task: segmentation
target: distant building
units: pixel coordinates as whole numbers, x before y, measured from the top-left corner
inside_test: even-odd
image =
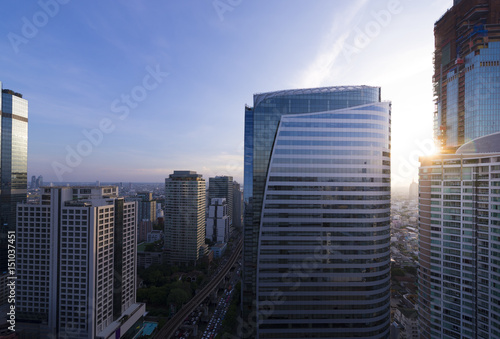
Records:
[[[209,193],[208,196],[209,202],[214,198],[225,198],[228,206],[229,225],[232,225],[233,211],[233,176],[217,176],[214,178],[209,178],[209,185],[208,189]]]
[[[412,200],[417,200],[418,198],[418,184],[413,180],[411,184],[410,183],[409,192],[409,199]]]
[[[227,244],[225,243],[218,243],[211,247],[211,251],[212,250],[214,255],[214,259],[220,258],[225,252],[227,247]]]
[[[163,262],[164,258],[164,254],[165,253],[161,252],[137,251],[138,264],[138,267],[141,268],[146,269],[152,265],[161,265]]]
[[[202,244],[204,245],[200,246],[199,253],[199,257],[202,258],[206,257],[209,254],[210,250],[208,245],[206,244]]]
[[[135,196],[127,198],[127,201],[138,201],[138,221],[146,220],[150,220],[154,224],[157,219],[157,209],[156,200],[153,199],[151,192],[138,192]]]
[[[44,184],[43,176],[41,175],[37,178],[36,183],[36,187],[39,188],[45,185]]]
[[[156,219],[160,218],[164,218],[164,212],[162,208],[162,204],[161,203],[157,203],[156,206],[157,215],[156,213]]]
[[[17,204],[17,248],[16,329],[22,330],[25,337],[34,338],[60,337],[81,338],[120,338],[145,313],[145,304],[136,304],[136,204],[117,197],[118,189],[113,186],[97,187],[65,187],[43,188],[39,204]]]
[[[138,205],[138,215],[141,221],[146,219],[149,220],[153,223],[155,223],[157,218],[157,202],[153,198],[151,192],[138,192],[136,196],[141,199],[140,203]]]
[[[152,230],[147,234],[147,238],[146,242],[148,243],[152,243],[163,239],[164,235],[163,236],[163,231],[159,230]]]
[[[206,197],[205,192],[206,186],[201,174],[198,174],[194,171],[175,171],[165,179],[165,218],[164,222],[165,228],[165,241],[164,245],[167,256],[167,261],[171,264],[178,264],[183,265],[196,264],[200,257],[200,248],[205,244],[205,225],[206,221],[205,212],[205,201]]]
[[[206,238],[207,238],[214,242],[219,242],[224,243],[228,242],[229,238],[229,225],[228,206],[225,198],[212,198],[208,210],[208,214],[206,226]]]
[[[31,182],[30,187],[31,189],[35,189],[37,188],[36,181],[36,176],[33,175],[31,178]]]
[[[8,231],[16,231],[16,204],[27,200],[27,167],[28,145],[28,101],[22,98],[22,95],[11,90],[3,89],[0,81],[0,88],[1,92],[0,99],[0,273],[7,271],[7,258],[8,248],[7,237]]]
[[[411,308],[397,308],[394,315],[394,319],[401,325],[399,328],[399,338],[404,339],[419,339],[418,314],[416,310]]]
[[[139,243],[147,241],[148,235],[152,230],[153,232],[153,226],[151,221],[149,220],[143,220],[139,222],[138,242]]]

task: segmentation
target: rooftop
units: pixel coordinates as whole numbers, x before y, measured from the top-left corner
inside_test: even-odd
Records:
[[[256,106],[264,100],[275,97],[287,95],[317,94],[322,93],[326,93],[346,91],[350,91],[363,89],[374,88],[379,88],[379,87],[360,85],[362,86],[341,86],[321,87],[317,88],[297,89],[283,90],[271,92],[254,94],[254,105]]]
[[[500,152],[500,132],[498,132],[477,138],[466,143],[457,149],[456,154],[462,154],[483,153],[487,153]]]

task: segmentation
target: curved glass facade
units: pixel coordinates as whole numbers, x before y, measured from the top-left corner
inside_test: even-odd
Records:
[[[380,102],[380,88],[361,86],[275,92],[255,96],[254,120],[252,197],[253,203],[252,218],[245,221],[245,234],[243,292],[243,314],[255,307],[258,317],[258,338],[344,337],[385,338],[389,332],[390,294],[389,216],[390,212],[390,102]]]
[[[472,53],[465,58],[465,118],[465,137],[464,142],[465,142],[500,131],[500,114],[498,108],[500,105],[500,42],[490,42],[487,48],[480,49],[480,53]]]

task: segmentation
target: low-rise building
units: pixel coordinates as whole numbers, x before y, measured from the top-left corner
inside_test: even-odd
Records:
[[[216,259],[222,257],[223,253],[224,254],[227,247],[227,244],[225,243],[218,243],[211,247],[211,249],[214,254],[214,258]]]
[[[416,310],[411,308],[397,308],[395,312],[394,317],[395,321],[401,325],[399,333],[401,339],[418,339],[419,337],[418,318],[418,314]]]

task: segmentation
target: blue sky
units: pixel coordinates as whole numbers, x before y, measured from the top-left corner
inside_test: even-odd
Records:
[[[432,136],[432,76],[433,24],[452,4],[451,0],[422,1],[410,0],[363,0],[351,1],[329,0],[289,0],[123,1],[86,2],[71,0],[42,0],[38,1],[8,2],[2,5],[0,49],[0,80],[4,87],[19,92],[29,101],[29,152],[28,175],[44,175],[45,182],[74,181],[119,181],[162,182],[173,170],[184,169],[196,170],[207,178],[216,175],[230,175],[243,182],[243,154],[244,104],[252,105],[253,94],[283,89],[346,85],[381,85],[383,100],[392,100],[392,169],[394,186],[407,185],[417,176],[418,156],[427,154]]]

